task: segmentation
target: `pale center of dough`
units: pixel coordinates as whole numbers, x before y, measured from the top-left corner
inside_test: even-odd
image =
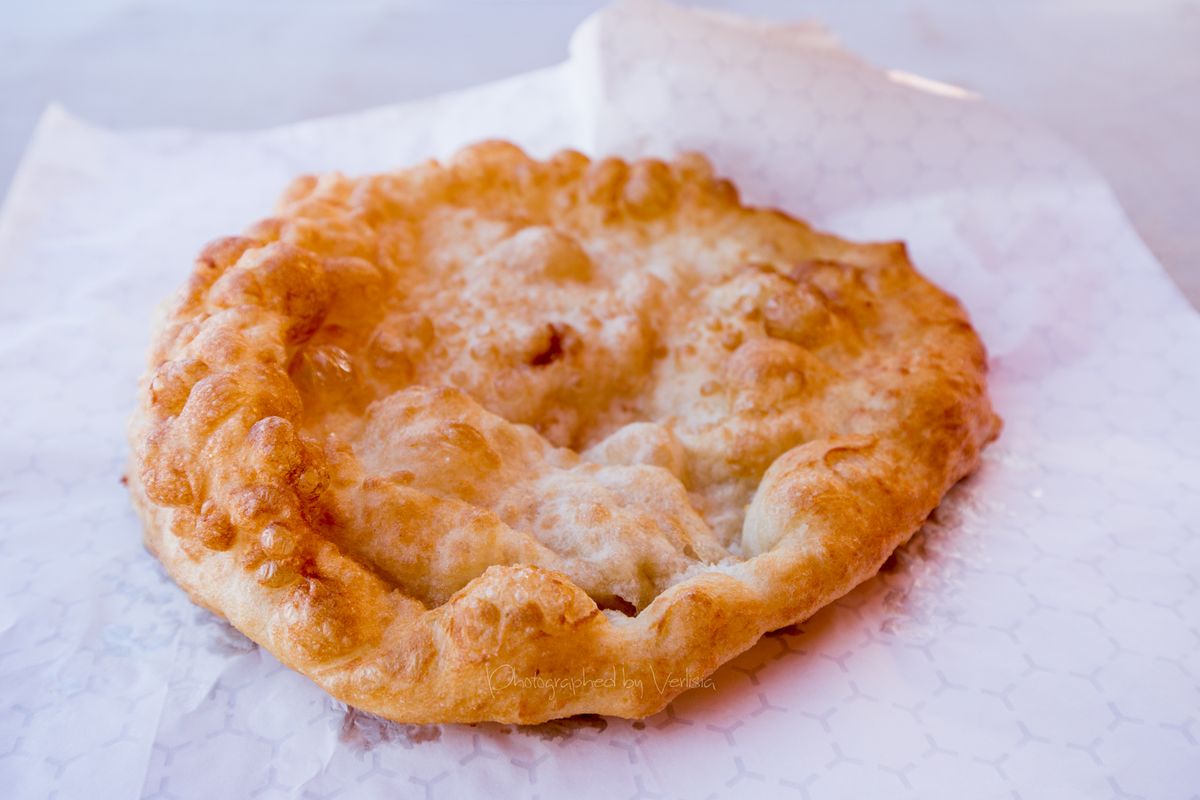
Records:
[[[831,433],[826,400],[833,377],[853,367],[855,321],[837,293],[856,278],[852,267],[823,262],[819,265],[760,264],[729,237],[635,229],[592,240],[574,231],[488,218],[467,209],[444,209],[391,232],[408,243],[407,264],[371,305],[371,325],[325,325],[294,357],[290,371],[305,400],[305,432],[352,448],[356,468],[333,492],[326,534],[429,603],[439,603],[492,563],[532,563],[561,570],[604,606],[632,612],[695,569],[740,558],[744,513],[767,466],[796,444]]]

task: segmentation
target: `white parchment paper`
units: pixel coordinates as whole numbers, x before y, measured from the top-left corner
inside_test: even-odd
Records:
[[[7,797],[557,797],[842,797],[1193,798],[1200,783],[1200,323],[1133,232],[1102,181],[1064,146],[958,89],[865,66],[811,26],[773,26],[630,1],[585,22],[561,67],[429,101],[252,133],[106,132],[52,107],[37,129],[0,219],[0,793]],[[905,239],[921,269],[964,300],[991,351],[993,395],[1007,425],[978,475],[954,490],[930,523],[879,576],[803,625],[771,636],[657,717],[639,723],[598,717],[537,726],[398,726],[346,709],[184,597],[145,551],[123,487],[124,430],[148,338],[151,309],[182,282],[201,243],[267,214],[278,192],[296,173],[337,169],[351,173],[392,168],[485,137],[510,137],[540,156],[563,146],[628,156],[703,149],[753,202],[776,205],[849,238]]]

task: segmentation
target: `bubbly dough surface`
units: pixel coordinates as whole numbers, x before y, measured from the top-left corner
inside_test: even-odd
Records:
[[[134,498],[147,523],[147,542],[188,591],[335,693],[397,719],[542,719],[586,710],[639,716],[667,700],[597,697],[576,707],[481,695],[478,687],[448,688],[446,698],[422,700],[404,686],[461,678],[534,640],[536,669],[561,670],[559,646],[587,665],[616,657],[718,664],[767,630],[800,618],[865,578],[914,529],[951,484],[972,470],[999,424],[986,399],[984,353],[960,306],[913,271],[901,244],[853,245],[776,212],[746,207],[700,155],[629,163],[566,152],[539,163],[505,142],[467,148],[451,160],[374,176],[301,178],[285,194],[277,216],[205,249],[188,286],[157,336],[133,426]],[[479,640],[455,638],[470,628],[496,651],[478,656]]]

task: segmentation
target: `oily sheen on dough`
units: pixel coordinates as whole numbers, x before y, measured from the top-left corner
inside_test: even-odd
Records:
[[[701,155],[630,162],[565,152],[537,162],[509,143],[485,141],[441,162],[361,178],[304,176],[287,189],[276,216],[208,246],[156,332],[131,429],[130,487],[149,548],[190,595],[333,695],[360,708],[400,721],[533,722],[582,713],[645,717],[772,630],[804,619],[872,574],[918,527],[952,485],[971,472],[1000,425],[987,400],[985,353],[960,304],[914,272],[902,244],[850,244],[776,211],[747,207]]]

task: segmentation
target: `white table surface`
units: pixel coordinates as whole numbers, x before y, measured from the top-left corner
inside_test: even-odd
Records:
[[[495,79],[559,61],[565,56],[569,34],[579,21],[604,3],[595,0],[357,1],[325,4],[311,0],[217,0],[165,3],[148,0],[63,0],[51,3],[9,1],[4,5],[0,37],[0,190],[5,192],[37,118],[47,103],[57,100],[85,118],[113,127],[182,126],[216,129],[253,128],[406,100]],[[1107,177],[1139,232],[1195,306],[1200,304],[1200,236],[1191,217],[1200,207],[1200,7],[1198,0],[1014,0],[988,4],[955,0],[900,0],[885,4],[863,0],[751,1],[692,3],[774,19],[812,19],[822,22],[869,62],[958,84],[1046,125],[1089,157]]]

